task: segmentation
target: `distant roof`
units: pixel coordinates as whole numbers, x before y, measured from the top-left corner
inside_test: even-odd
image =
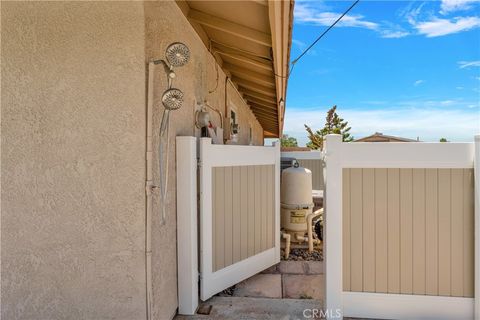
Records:
[[[377,132],[372,135],[355,140],[353,141],[356,142],[419,142],[418,137],[417,140],[395,136],[385,135],[382,133]]]
[[[310,148],[306,147],[300,147],[296,146],[298,147],[281,147],[281,152],[295,152],[299,151],[310,152],[311,150]]]

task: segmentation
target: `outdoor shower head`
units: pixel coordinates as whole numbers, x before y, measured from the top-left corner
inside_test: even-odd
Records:
[[[165,52],[165,60],[161,59],[157,60],[151,60],[154,65],[163,64],[165,71],[167,75],[168,86],[169,90],[172,86],[173,81],[176,77],[175,73],[174,68],[183,66],[188,62],[190,57],[190,53],[189,49],[185,44],[178,42],[174,42],[168,46]]]
[[[162,103],[166,110],[176,110],[180,108],[182,106],[183,102],[183,97],[184,95],[182,91],[178,89],[174,88],[170,88],[163,93],[162,99]]]
[[[189,60],[190,56],[190,52],[188,47],[184,44],[179,42],[177,42],[170,44],[167,48],[165,54],[166,59],[171,67],[180,67],[185,65]]]

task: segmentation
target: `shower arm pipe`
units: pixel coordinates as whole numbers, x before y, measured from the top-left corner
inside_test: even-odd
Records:
[[[173,83],[173,79],[175,75],[172,65],[171,67],[166,61],[162,59],[157,59],[159,60],[152,60],[150,63],[154,65],[157,65],[162,64],[167,75],[167,85],[169,89],[171,88]],[[172,73],[174,75],[173,78],[171,77]]]
[[[224,121],[222,112],[217,109],[209,104],[205,99],[204,104],[204,105],[214,111],[219,114],[220,118],[220,122],[221,126],[220,126],[223,130],[223,121]]]

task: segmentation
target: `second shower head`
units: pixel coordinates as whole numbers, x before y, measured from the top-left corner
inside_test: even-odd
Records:
[[[174,88],[170,88],[163,93],[162,98],[162,103],[166,110],[175,110],[180,109],[183,103],[183,97],[184,95],[182,91],[178,89]]]

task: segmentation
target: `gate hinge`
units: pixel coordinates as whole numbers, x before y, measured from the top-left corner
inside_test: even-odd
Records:
[[[202,162],[200,158],[197,158],[197,166],[199,169],[202,165]]]

